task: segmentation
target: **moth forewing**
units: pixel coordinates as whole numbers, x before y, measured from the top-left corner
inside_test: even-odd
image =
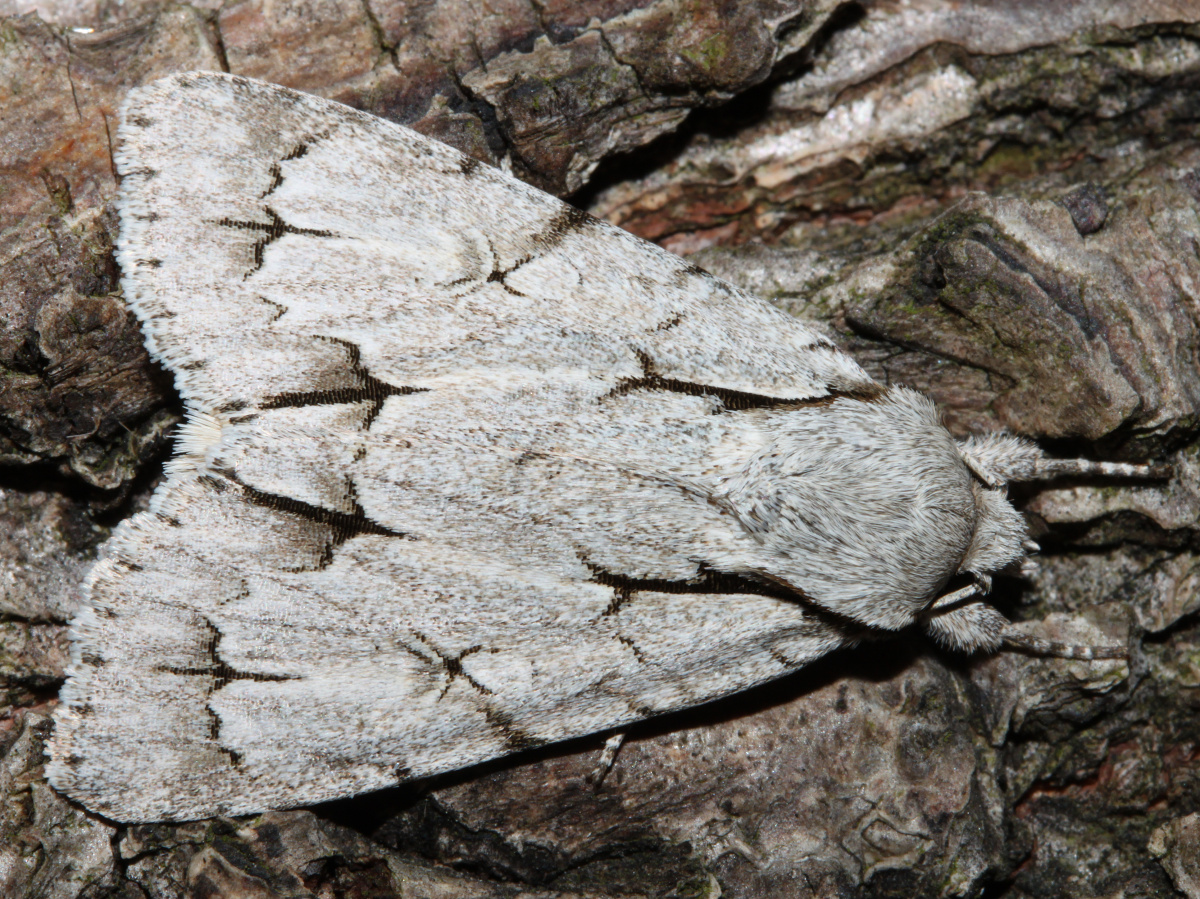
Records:
[[[190,422],[150,508],[120,526],[86,582],[47,770],[52,784],[93,810],[122,821],[181,820],[317,803],[632,722],[736,692],[785,674],[859,638],[864,627],[893,630],[921,621],[954,649],[992,649],[1012,635],[985,605],[936,608],[939,592],[954,575],[986,576],[1024,554],[1024,526],[998,489],[1007,479],[1046,469],[1023,444],[992,440],[955,444],[925,396],[875,383],[855,362],[803,323],[661,250],[415,132],[329,101],[236,76],[192,72],[132,91],[123,108],[119,149],[122,287],[154,357],[173,373]]]

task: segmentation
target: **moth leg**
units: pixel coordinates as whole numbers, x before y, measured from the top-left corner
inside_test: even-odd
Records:
[[[1003,642],[1005,647],[1033,654],[1067,659],[1091,661],[1098,660],[1128,660],[1129,656],[1127,648],[1120,646],[1082,646],[1040,639],[1010,632],[1003,635]]]
[[[1032,441],[1001,432],[979,436],[972,436],[958,443],[965,465],[989,487],[999,487],[1009,482],[1040,480],[1066,476],[1097,475],[1110,477],[1169,478],[1172,474],[1172,467],[1167,464],[1154,464],[1144,465],[1076,459],[1058,459],[1050,457]]]
[[[926,632],[945,648],[961,652],[994,652],[1004,647],[1031,654],[1086,661],[1128,659],[1128,651],[1122,646],[1081,646],[1035,638],[1015,631],[1009,621],[994,608],[974,598],[987,591],[985,585],[976,583],[940,597],[929,608],[923,621]]]
[[[940,598],[928,610],[923,620],[924,629],[940,645],[952,651],[970,653],[980,651],[991,653],[1002,648],[1010,622],[994,608],[978,600],[970,601],[979,591],[978,585],[972,585]]]
[[[597,790],[601,787],[605,778],[614,765],[616,757],[627,736],[625,732],[618,732],[607,738],[596,765],[586,777],[587,782],[591,784]]]

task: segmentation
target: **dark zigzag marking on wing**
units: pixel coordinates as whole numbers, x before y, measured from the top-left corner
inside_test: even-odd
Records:
[[[599,224],[599,220],[588,213],[575,207],[564,204],[544,228],[533,237],[533,242],[540,252],[547,252],[559,246],[567,236]]]
[[[399,537],[409,537],[405,533],[396,531],[369,519],[361,509],[349,514],[313,505],[294,498],[268,492],[246,485],[242,485],[245,498],[254,504],[300,517],[329,527],[333,530],[336,542],[340,543],[351,537],[366,534]]]
[[[492,695],[493,691],[479,682],[462,668],[462,659],[480,652],[489,652],[482,644],[476,644],[454,655],[442,651],[431,639],[419,632],[412,631],[417,640],[433,654],[448,677],[438,699],[444,698],[456,679],[462,678],[474,689],[482,695]],[[427,664],[434,664],[430,659],[407,644],[401,643],[403,648]]]
[[[303,140],[297,143],[293,149],[281,158],[279,162],[272,163],[268,171],[272,179],[271,183],[265,191],[260,195],[260,199],[264,198],[272,193],[283,184],[284,178],[282,171],[282,163],[301,158],[307,154],[312,143],[327,138],[330,132],[315,134],[307,140]]]
[[[656,373],[651,358],[640,350],[635,352],[643,368],[643,376],[622,379],[604,396],[609,397],[621,396],[637,390],[657,390],[687,395],[711,397],[720,401],[724,407],[721,411],[742,411],[754,409],[773,409],[784,410],[824,406],[843,399],[851,399],[866,402],[878,401],[888,389],[878,384],[867,384],[847,390],[833,389],[824,396],[808,398],[786,398],[774,397],[727,388],[663,377]]]
[[[223,635],[210,619],[205,618],[203,622],[208,635],[203,644],[204,652],[208,659],[207,664],[196,666],[157,666],[152,670],[184,676],[213,678],[205,691],[205,708],[209,718],[209,736],[219,752],[228,757],[231,767],[239,767],[243,758],[236,750],[220,745],[220,718],[209,704],[209,699],[230,682],[245,680],[260,682],[277,682],[300,679],[294,675],[279,675],[238,670],[221,659],[219,646]]]
[[[602,614],[606,616],[614,615],[637,592],[654,592],[672,594],[741,594],[760,595],[788,601],[813,602],[803,591],[737,574],[719,571],[702,566],[697,577],[685,580],[673,580],[657,578],[636,578],[613,572],[584,559],[584,563],[592,574],[591,581],[614,589],[614,599]]]
[[[316,229],[298,228],[287,223],[269,206],[264,206],[264,212],[269,219],[269,222],[258,222],[225,218],[218,220],[217,225],[234,229],[261,233],[265,235],[256,241],[253,248],[254,265],[246,275],[246,277],[262,268],[266,247],[286,234],[320,237],[335,237],[334,233],[326,230]]]
[[[753,575],[719,571],[701,564],[697,578],[682,580],[673,580],[654,578],[637,578],[612,572],[581,557],[584,564],[592,573],[591,581],[610,587],[614,592],[613,600],[596,621],[615,615],[640,592],[653,592],[682,595],[717,594],[759,595],[795,604],[802,604],[806,613],[815,619],[811,627],[815,628],[814,633],[823,632],[832,626],[852,641],[873,633],[872,628],[818,605],[811,596],[798,587],[764,578],[760,580]],[[616,639],[623,643],[622,635],[616,635]],[[800,625],[802,630],[810,625]]]
[[[363,422],[363,428],[368,429],[381,410],[384,402],[388,397],[428,392],[428,388],[391,385],[373,376],[361,361],[361,350],[359,346],[348,340],[320,335],[317,339],[328,341],[345,349],[348,357],[347,361],[351,376],[359,382],[357,386],[276,394],[265,399],[261,408],[270,409],[315,405],[344,404],[371,402],[373,407]]]
[[[417,538],[407,533],[396,531],[370,519],[352,494],[348,497],[352,505],[352,511],[348,513],[317,506],[294,498],[261,490],[243,483],[233,471],[223,470],[221,474],[240,488],[246,500],[256,505],[299,517],[308,521],[331,528],[335,546],[353,537],[361,535],[374,535],[398,537],[412,540]]]
[[[485,719],[492,728],[500,732],[504,739],[505,747],[508,752],[516,752],[544,745],[546,741],[529,734],[515,724],[512,717],[507,713],[489,706],[484,708]]]

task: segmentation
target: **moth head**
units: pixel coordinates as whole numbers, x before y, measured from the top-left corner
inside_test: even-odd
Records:
[[[1025,556],[1028,539],[1025,520],[1007,499],[1003,477],[993,466],[986,467],[967,451],[963,451],[964,462],[973,474],[972,491],[976,509],[975,526],[970,543],[959,567],[959,573],[972,575],[975,581],[973,595],[970,588],[957,591],[964,596],[960,601],[945,602],[949,597],[938,600],[923,616],[924,629],[939,643],[950,650],[962,652],[994,652],[1004,644],[1011,623],[996,610],[982,601],[991,584],[990,574],[1005,568]],[[1013,443],[1022,450],[1025,445]]]
[[[974,531],[970,543],[959,567],[959,572],[982,576],[1002,569],[1025,556],[1024,544],[1027,539],[1027,528],[1024,518],[1007,499],[1003,488],[991,488],[975,480],[971,485],[976,510]]]
[[[1008,567],[1025,556],[1028,539],[1026,521],[1008,500],[1003,482],[991,472],[985,483],[973,459],[964,454],[964,463],[973,474],[971,488],[975,509],[975,523],[971,538],[957,572],[972,576],[974,584],[957,592],[964,595],[961,600],[945,603],[950,597],[939,598],[921,617],[925,631],[945,648],[959,652],[994,652],[1002,647],[1011,624],[999,611],[982,601],[991,586],[991,574]]]

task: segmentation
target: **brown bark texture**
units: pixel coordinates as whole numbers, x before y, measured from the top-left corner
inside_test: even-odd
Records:
[[[1200,0],[862,0],[197,0],[0,0],[0,658],[0,895],[15,897],[440,897],[1200,897],[1200,47]],[[168,375],[151,365],[118,289],[112,157],[116,109],[130,87],[189,68],[233,71],[321,94],[414,127],[581,205],[826,328],[882,382],[914,385],[936,398],[956,435],[1007,427],[1065,455],[1173,463],[1174,478],[1155,483],[1072,481],[1014,492],[1044,550],[1032,578],[997,582],[995,603],[1035,635],[1074,642],[1125,641],[1130,664],[1071,662],[1006,653],[970,660],[941,652],[913,632],[828,658],[784,682],[636,728],[599,790],[586,783],[602,742],[599,737],[325,807],[187,824],[121,827],[86,813],[45,784],[42,753],[67,656],[65,630],[90,561],[114,524],[146,504],[182,409]]]

